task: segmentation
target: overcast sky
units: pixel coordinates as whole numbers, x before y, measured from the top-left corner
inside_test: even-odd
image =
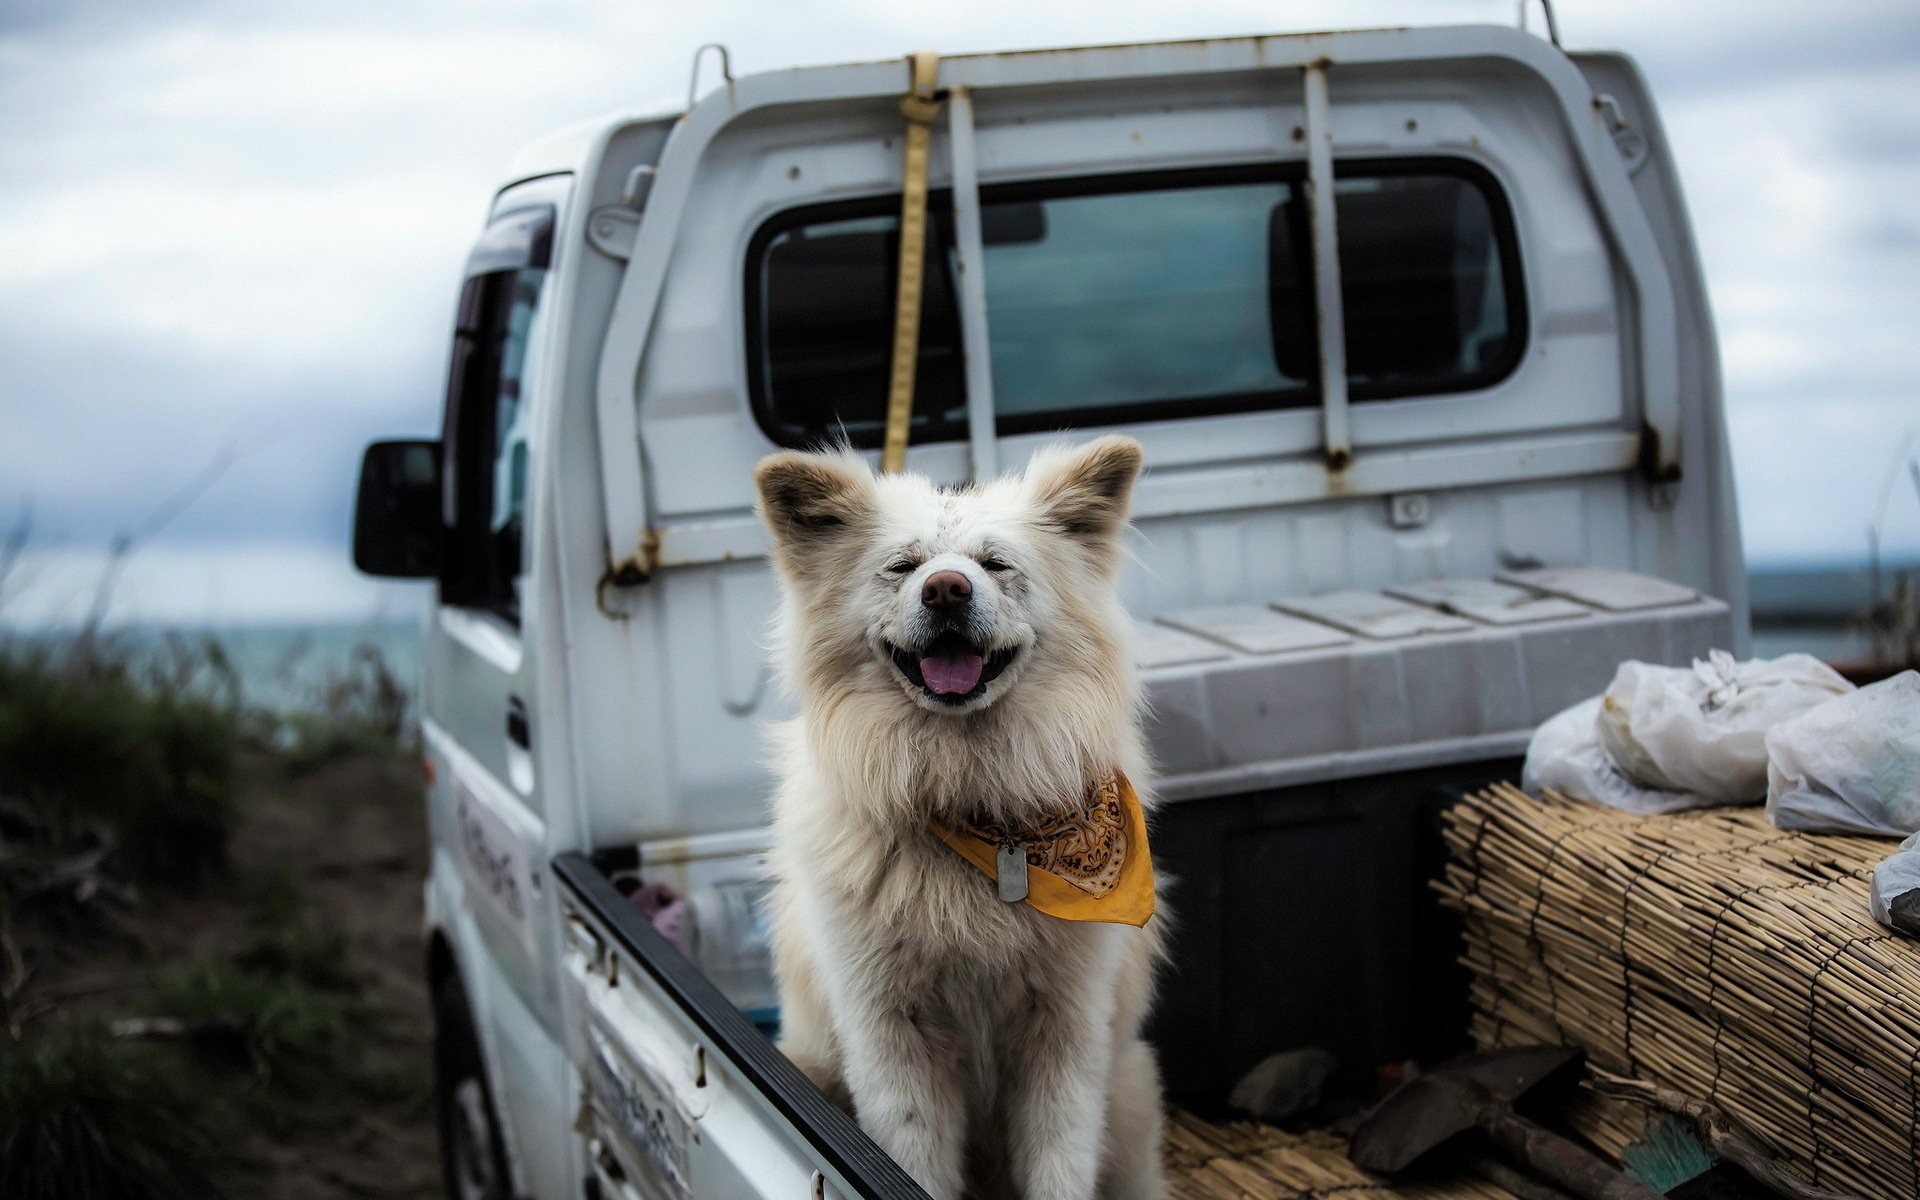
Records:
[[[409,588],[355,578],[344,551],[357,453],[367,439],[434,432],[454,288],[465,249],[515,147],[561,123],[683,92],[694,46],[728,42],[737,72],[895,54],[927,44],[945,52],[1413,22],[1512,21],[1510,0],[1095,3],[1073,0],[896,5],[879,0],[554,3],[471,0],[154,3],[150,0],[0,0],[0,520],[30,504],[35,553],[6,617],[25,621],[84,604],[103,546],[145,519],[230,445],[238,461],[136,559],[117,614],[175,621],[346,618],[408,606]],[[1902,439],[1920,431],[1920,12],[1912,0],[1673,4],[1670,0],[1561,0],[1560,21],[1569,46],[1625,48],[1647,69],[1674,143],[1706,261],[1721,338],[1748,556],[1754,562],[1865,561],[1865,524]],[[1900,553],[1920,559],[1920,503],[1905,485],[1890,521]]]

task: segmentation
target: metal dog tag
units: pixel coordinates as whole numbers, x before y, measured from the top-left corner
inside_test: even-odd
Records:
[[[1025,900],[1029,892],[1027,855],[1019,845],[1003,844],[998,849],[996,860],[996,878],[999,898],[1004,902],[1015,903]]]

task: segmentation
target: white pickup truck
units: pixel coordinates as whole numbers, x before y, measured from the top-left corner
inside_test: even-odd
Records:
[[[1214,1109],[1241,1071],[1275,1051],[1318,1046],[1360,1081],[1386,1063],[1448,1054],[1466,1035],[1455,930],[1427,894],[1441,854],[1433,820],[1450,791],[1509,773],[1538,721],[1601,688],[1622,658],[1677,662],[1747,639],[1743,576],[1711,315],[1669,148],[1642,76],[1621,53],[1570,53],[1525,31],[1484,25],[1247,38],[946,57],[933,78],[927,228],[906,469],[953,483],[1018,468],[1042,441],[1119,429],[1146,447],[1125,596],[1135,616],[1162,796],[1154,849],[1181,917],[1152,1032],[1174,1101]],[[790,706],[771,690],[762,645],[774,593],[749,475],[761,455],[841,437],[874,451],[888,424],[911,59],[732,76],[689,104],[584,123],[528,148],[501,187],[465,271],[441,439],[370,447],[356,515],[355,561],[373,575],[435,579],[422,704],[435,855],[425,897],[447,1187],[456,1198],[911,1197],[915,1184],[782,1058],[755,905],[769,784],[761,730]],[[659,883],[682,896],[674,938],[646,917]]]

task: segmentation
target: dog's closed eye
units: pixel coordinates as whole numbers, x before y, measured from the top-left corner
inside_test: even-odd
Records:
[[[1003,573],[1012,569],[1008,563],[996,556],[989,556],[979,561],[981,567],[990,573],[997,574]]]
[[[919,564],[910,560],[899,560],[889,564],[885,569],[887,573],[895,575],[904,575],[909,574],[918,568]]]

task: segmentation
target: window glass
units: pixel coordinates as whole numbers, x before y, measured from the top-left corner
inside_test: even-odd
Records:
[[[539,269],[517,270],[505,284],[506,300],[499,335],[499,375],[495,391],[495,438],[493,448],[493,490],[489,532],[513,543],[510,559],[515,575],[525,573],[521,544],[526,495],[528,412],[522,396],[530,336],[546,272]]]
[[[524,528],[527,498],[530,427],[530,349],[535,339],[546,269],[534,267],[483,273],[468,279],[463,297],[450,382],[446,440],[447,472],[454,535],[442,587],[444,602],[488,609],[514,620],[518,616],[521,580],[526,570]]]
[[[1252,183],[1235,186],[1158,190],[1037,200],[1037,235],[985,247],[984,261],[996,411],[1002,416],[1031,416],[1139,405],[1176,398],[1267,395],[1303,385],[1304,375],[1287,375],[1276,358],[1268,304],[1268,216],[1284,207],[1293,188],[1286,183]]]
[[[757,360],[766,393],[778,399],[770,413],[783,431],[778,440],[798,445],[844,431],[857,442],[877,444],[889,386],[899,240],[897,215],[875,215],[792,223],[765,240],[749,290],[757,294],[755,327],[763,331],[764,342]],[[964,423],[965,405],[959,324],[949,269],[951,239],[943,216],[931,219],[913,413],[913,441],[949,436]]]
[[[1485,385],[1518,352],[1520,329],[1508,304],[1499,233],[1486,193],[1464,178],[1427,174],[1337,180],[1336,211],[1350,386],[1363,394],[1410,394]]]
[[[982,226],[996,416],[1001,433],[1317,404],[1318,361],[1308,220],[1298,166],[992,188],[982,194]],[[1461,163],[1407,162],[1340,166],[1336,197],[1350,396],[1356,401],[1443,394],[1491,385],[1517,363],[1525,325],[1510,218],[1491,178]],[[856,445],[878,445],[884,417],[897,257],[897,198],[801,210],[776,217],[755,237],[748,263],[749,376],[756,414],[775,441],[798,445],[845,433]],[[926,292],[912,436],[917,443],[965,436],[965,393],[954,276],[950,199],[932,198]]]

